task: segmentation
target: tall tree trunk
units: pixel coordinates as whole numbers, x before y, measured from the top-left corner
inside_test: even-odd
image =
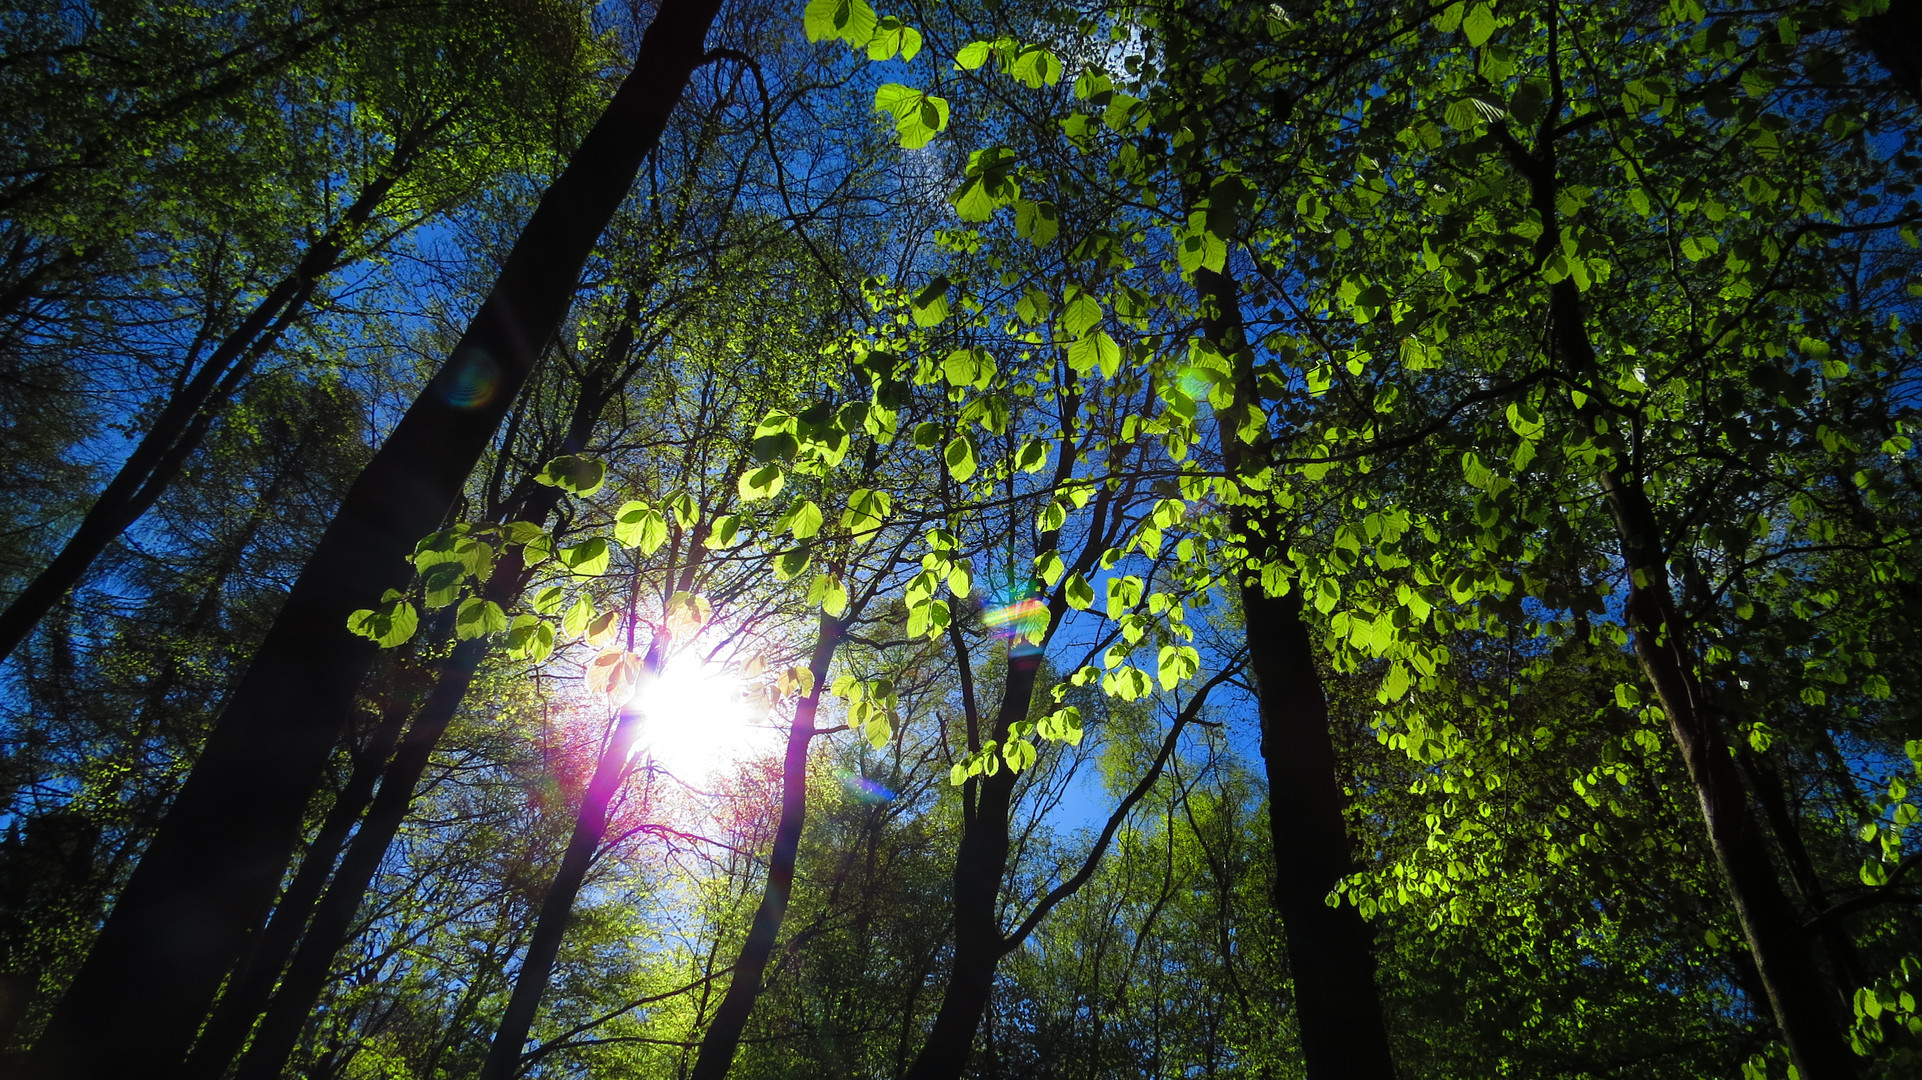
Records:
[[[175,391],[114,477],[86,513],[76,531],[44,569],[0,613],[0,661],[12,653],[54,605],[76,585],[107,547],[146,513],[171,484],[225,406],[242,387],[259,360],[303,313],[320,280],[339,266],[342,255],[410,167],[423,142],[453,117],[449,115],[401,144],[388,167],[371,183],[322,237],[310,245],[295,266],[215,348],[198,370]]]
[[[591,777],[559,867],[545,894],[529,945],[478,1080],[510,1080],[517,1074],[522,1052],[571,918],[573,905],[605,837],[610,806],[630,772],[631,751],[642,717],[639,698],[664,665],[670,638],[665,628],[658,628],[646,654],[640,688],[619,713]]]
[[[1846,1080],[1856,1074],[1857,1060],[1844,1036],[1838,996],[1815,957],[1812,943],[1783,890],[1769,855],[1764,826],[1750,807],[1730,747],[1697,674],[1690,629],[1674,601],[1663,532],[1645,488],[1618,456],[1600,466],[1596,477],[1614,525],[1630,587],[1624,611],[1639,668],[1655,690],[1697,796],[1714,859],[1722,875],[1774,1017],[1802,1080]],[[1494,129],[1512,165],[1529,185],[1531,203],[1544,225],[1534,251],[1538,264],[1561,247],[1555,121],[1566,107],[1559,66],[1558,19],[1550,18],[1547,42],[1551,99],[1532,152],[1502,124]],[[1612,430],[1615,419],[1602,411],[1593,383],[1599,366],[1578,287],[1570,278],[1548,286],[1549,349],[1569,387],[1588,394],[1574,414],[1596,432]]]
[[[1278,598],[1244,576],[1239,584],[1251,669],[1254,676],[1276,869],[1274,901],[1282,921],[1307,1076],[1313,1080],[1393,1080],[1394,1070],[1377,989],[1371,931],[1354,903],[1327,904],[1326,898],[1354,866],[1344,821],[1345,802],[1332,742],[1326,698],[1302,611],[1299,587]],[[1219,437],[1226,469],[1260,468],[1266,456],[1268,436],[1247,447],[1235,431],[1244,413],[1259,406],[1236,282],[1225,274],[1202,268],[1194,275],[1205,337],[1235,366],[1236,404],[1219,417]],[[1285,522],[1240,505],[1230,509],[1231,532],[1243,538],[1250,556],[1269,562],[1283,555]]]
[[[1007,952],[998,917],[999,888],[1007,866],[1009,843],[1009,815],[1017,773],[1004,766],[993,775],[980,778],[972,813],[965,816],[953,877],[954,947],[949,977],[933,1026],[903,1080],[954,1080],[965,1070],[975,1036],[988,1005],[998,961]],[[1011,656],[1002,699],[990,737],[1003,740],[1011,724],[1027,717],[1038,673],[1039,651],[1026,657]]]
[[[973,1040],[989,1004],[997,962],[1013,947],[999,927],[999,887],[1007,868],[1010,808],[1017,774],[1004,766],[991,775],[969,780],[963,788],[962,834],[953,875],[954,948],[948,978],[932,1029],[904,1076],[906,1080],[956,1080],[967,1067]],[[1048,620],[1032,649],[1010,646],[1002,700],[986,737],[1003,744],[1013,723],[1024,720],[1032,705],[1040,658],[1069,609],[1064,589],[1072,574],[1065,574],[1047,598]],[[1114,541],[1118,526],[1110,516],[1115,490],[1103,484],[1094,498],[1090,524],[1078,556],[1067,569],[1073,574],[1091,573],[1101,552]],[[1059,417],[1062,442],[1049,487],[1058,490],[1071,476],[1082,447],[1075,434],[1080,398],[1071,368],[1059,372],[1065,392]],[[956,645],[963,697],[968,703],[970,751],[978,750],[970,668],[958,628],[950,627]],[[1060,529],[1040,533],[1036,554],[1058,550]],[[1109,450],[1111,468],[1125,461],[1125,448]]]
[[[1605,468],[1600,477],[1631,581],[1625,610],[1639,667],[1656,691],[1698,799],[1714,858],[1721,872],[1773,1014],[1796,1066],[1804,1080],[1845,1080],[1856,1075],[1857,1060],[1844,1037],[1838,994],[1813,955],[1812,943],[1783,890],[1771,860],[1762,823],[1749,806],[1739,772],[1717,717],[1710,709],[1693,663],[1691,634],[1676,607],[1668,585],[1669,569],[1654,511],[1641,485],[1612,468]],[[1567,330],[1563,320],[1579,315],[1574,285],[1566,281],[1551,287],[1556,339],[1565,356],[1594,358],[1579,322]]]
[[[376,786],[396,747],[410,713],[397,702],[384,712],[346,783],[303,856],[298,871],[277,902],[272,917],[240,963],[181,1071],[185,1076],[219,1077],[237,1052],[268,999],[362,813],[367,810]]]
[[[720,0],[664,0],[639,49],[634,68],[541,203],[510,254],[494,289],[443,369],[418,397],[356,483],[293,588],[182,790],[30,1057],[29,1073],[44,1080],[164,1075],[181,1061],[223,977],[272,899],[300,836],[300,826],[355,692],[372,663],[374,645],[344,629],[348,616],[409,581],[408,552],[440,523],[568,307],[581,267],[663,129],[703,51]]]
[[[232,1010],[232,1027],[220,1026],[222,1016],[230,1011],[225,997],[183,1071],[185,1077],[217,1080],[239,1049],[257,1015],[262,1020],[237,1073],[241,1077],[274,1078],[280,1073],[330,975],[334,958],[347,941],[360,905],[407,814],[439,740],[465,698],[490,645],[484,637],[462,641],[441,665],[434,685],[381,778],[379,790],[323,896],[301,900],[291,886],[275,912],[273,926],[288,919],[289,937],[274,939],[275,955],[256,959]],[[577,453],[585,448],[614,388],[603,378],[583,386],[561,444],[561,453]],[[521,548],[510,549],[487,582],[485,598],[508,610],[516,603],[526,582]],[[498,510],[543,527],[562,499],[560,488],[535,485],[518,508]],[[630,303],[627,320],[618,329],[598,373],[603,374],[625,367],[633,344],[635,307]],[[320,874],[333,867],[331,855]]]
[[[833,655],[841,642],[846,624],[825,614],[821,618],[809,670],[813,676],[813,688],[798,702],[786,748],[783,766],[782,808],[770,857],[768,877],[750,929],[735,962],[729,987],[702,1039],[692,1071],[692,1080],[721,1080],[731,1067],[745,1024],[762,989],[762,981],[789,903],[806,807],[808,749],[816,732],[814,724]]]

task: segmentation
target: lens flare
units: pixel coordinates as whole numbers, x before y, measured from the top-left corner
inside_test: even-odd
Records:
[[[864,804],[877,804],[891,802],[896,798],[896,793],[877,781],[847,769],[840,769],[835,772],[836,777],[854,801]]]
[[[1207,401],[1217,380],[1212,373],[1206,373],[1198,367],[1191,366],[1182,370],[1177,379],[1177,387],[1185,396],[1199,403]]]
[[[499,384],[499,365],[485,352],[478,349],[468,349],[456,355],[445,369],[434,380],[435,389],[449,405],[459,408],[469,409],[481,407],[493,399]]]
[[[986,610],[983,615],[984,622],[1001,636],[1010,639],[1036,640],[1046,631],[1048,620],[1048,609],[1037,597],[1026,597]]]

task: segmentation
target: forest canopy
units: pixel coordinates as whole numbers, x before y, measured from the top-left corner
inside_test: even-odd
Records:
[[[0,11],[0,1070],[42,1080],[550,1080],[554,1078],[1683,1078],[1899,1080],[1922,1066],[1922,753],[1922,196],[1922,0],[1707,5],[1699,0],[1343,0],[1327,3],[782,0],[21,0]]]

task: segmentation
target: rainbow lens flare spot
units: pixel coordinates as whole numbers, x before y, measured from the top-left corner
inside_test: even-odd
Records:
[[[494,398],[500,383],[499,365],[484,350],[470,349],[456,355],[450,363],[434,380],[434,387],[447,403],[457,408],[470,409],[483,406]]]
[[[893,801],[897,797],[895,792],[877,781],[847,769],[840,769],[835,771],[835,776],[854,801],[865,804],[879,804]]]

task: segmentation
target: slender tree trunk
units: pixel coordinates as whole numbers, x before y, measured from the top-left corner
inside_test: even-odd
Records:
[[[1613,521],[1630,586],[1625,612],[1638,665],[1655,690],[1697,795],[1712,852],[1723,877],[1777,1025],[1803,1080],[1844,1080],[1855,1075],[1857,1060],[1845,1039],[1835,1003],[1840,999],[1813,955],[1812,945],[1776,875],[1761,822],[1751,809],[1733,755],[1696,673],[1689,630],[1674,601],[1662,530],[1641,481],[1616,464],[1604,464],[1597,477]],[[1566,279],[1549,286],[1550,347],[1572,387],[1587,387],[1598,361],[1576,283]],[[1545,225],[1535,251],[1541,259],[1560,245],[1555,145],[1547,129],[1532,155],[1504,130],[1510,159],[1530,185],[1531,201]],[[1592,396],[1576,411],[1582,422],[1602,430],[1611,423]],[[1559,115],[1563,106],[1557,69],[1550,117]],[[1550,54],[1557,48],[1551,32]]]
[[[186,1076],[220,1077],[237,1052],[264,1007],[300,937],[356,824],[371,802],[375,787],[398,743],[409,713],[397,703],[383,714],[350,777],[303,856],[299,869],[277,902],[271,919],[235,972],[181,1071]]]
[[[783,769],[782,807],[771,854],[767,881],[750,929],[734,965],[729,987],[703,1037],[692,1071],[692,1080],[723,1080],[731,1066],[744,1026],[762,989],[762,980],[789,902],[806,807],[808,749],[816,732],[814,723],[832,659],[843,637],[844,622],[822,615],[810,666],[814,681],[812,690],[798,703],[786,747]]]
[[[331,972],[334,958],[348,940],[357,911],[406,816],[440,738],[465,698],[490,645],[484,637],[460,642],[442,664],[434,686],[380,780],[380,788],[324,896],[291,910],[289,927],[299,943],[290,963],[286,949],[250,977],[261,980],[248,1000],[235,1004],[235,1030],[221,1029],[218,1044],[214,1024],[195,1047],[183,1076],[197,1080],[218,1080],[258,1014],[262,1021],[236,1073],[240,1077],[278,1078]],[[585,449],[612,390],[603,380],[583,387],[560,447],[564,454]],[[518,600],[525,582],[521,548],[511,549],[488,580],[485,598],[508,610]],[[561,490],[537,485],[515,513],[518,518],[543,526],[560,502]],[[632,318],[618,329],[602,372],[624,367],[633,343]],[[281,907],[294,905],[291,888]]]
[[[975,1036],[988,1005],[998,961],[1007,952],[998,917],[999,886],[1006,871],[1009,846],[1009,813],[1017,774],[1005,766],[993,775],[979,778],[973,812],[965,818],[953,876],[954,948],[949,977],[933,1026],[905,1076],[905,1080],[954,1080],[965,1070]],[[1011,656],[1002,701],[990,737],[1004,740],[1010,725],[1027,717],[1038,673],[1039,652],[1029,656]]]
[[[1260,722],[1261,750],[1268,783],[1270,826],[1276,864],[1274,900],[1282,922],[1294,988],[1294,1003],[1308,1078],[1312,1080],[1393,1080],[1394,1070],[1377,989],[1371,931],[1354,903],[1329,906],[1325,899],[1354,866],[1344,820],[1345,803],[1332,741],[1326,698],[1302,611],[1299,587],[1278,598],[1243,577],[1240,592]],[[1252,447],[1242,444],[1236,430],[1241,414],[1260,405],[1244,335],[1238,287],[1230,276],[1203,268],[1195,274],[1205,336],[1235,366],[1236,404],[1219,418],[1219,436],[1226,468],[1261,467],[1268,441],[1265,435]],[[1250,555],[1272,561],[1283,553],[1285,523],[1238,505],[1230,510],[1232,532],[1244,538]]]
[[[1733,754],[1697,674],[1690,630],[1673,598],[1664,534],[1642,482],[1617,455],[1598,469],[1597,480],[1614,525],[1630,587],[1624,611],[1639,668],[1654,688],[1696,793],[1714,859],[1723,877],[1774,1018],[1802,1080],[1846,1080],[1856,1075],[1857,1059],[1848,1045],[1836,1006],[1839,996],[1815,957],[1811,936],[1804,930],[1770,860],[1764,827],[1751,809]],[[1528,184],[1531,204],[1544,225],[1534,251],[1538,263],[1559,249],[1558,162],[1554,121],[1567,107],[1560,74],[1559,19],[1550,18],[1547,39],[1550,103],[1531,151],[1502,124],[1494,129],[1512,165]],[[1565,278],[1548,286],[1549,350],[1570,388],[1589,394],[1574,414],[1597,433],[1612,430],[1615,419],[1602,411],[1592,383],[1599,365],[1578,286]]]
[[[1800,916],[1804,925],[1829,908],[1828,896],[1788,804],[1782,777],[1765,755],[1737,742],[1737,760],[1762,810],[1800,902]],[[1813,928],[1828,957],[1839,1010],[1848,1008],[1853,988],[1868,984],[1853,943],[1839,920],[1824,920]]]
[[[48,611],[75,586],[109,545],[146,513],[171,484],[227,401],[239,390],[259,359],[302,313],[320,279],[337,267],[342,251],[374,213],[405,170],[414,150],[404,146],[390,169],[368,186],[327,234],[310,246],[296,265],[220,343],[190,379],[174,393],[115,476],[87,512],[76,531],[45,568],[0,613],[0,660],[4,660],[31,632]]]
[[[173,806],[32,1053],[28,1072],[42,1080],[164,1075],[181,1061],[216,990],[273,897],[299,838],[301,821],[336,740],[339,723],[373,660],[374,646],[344,629],[349,615],[409,581],[408,552],[443,519],[546,342],[559,328],[587,255],[656,143],[702,52],[720,0],[665,0],[642,41],[633,70],[545,197],[506,261],[499,280],[445,367],[413,404],[356,483],[298,579]]]
[[[312,907],[312,919],[283,975],[276,969],[279,985],[261,1013],[261,1020],[235,1074],[240,1079],[271,1080],[278,1077],[330,975],[334,958],[348,938],[360,903],[404,820],[433,749],[462,702],[487,648],[485,638],[460,642],[444,666],[434,688],[409,727],[381,780],[379,789],[323,897]],[[192,1067],[181,1072],[189,1080],[218,1080],[231,1056],[232,1048],[210,1047],[204,1055],[197,1046]],[[519,576],[518,558],[502,564]]]
[[[1696,793],[1715,860],[1721,872],[1773,1014],[1800,1074],[1807,1080],[1845,1080],[1856,1075],[1857,1061],[1843,1034],[1836,990],[1813,956],[1812,942],[1783,891],[1771,860],[1762,824],[1750,807],[1733,756],[1716,717],[1709,709],[1690,654],[1692,638],[1674,603],[1668,584],[1669,570],[1653,509],[1641,487],[1611,469],[1602,472],[1602,487],[1616,525],[1631,583],[1625,611],[1638,664],[1656,692]],[[1566,282],[1568,295],[1551,301],[1554,309],[1575,310],[1574,286]],[[1563,350],[1585,348],[1585,333],[1580,344],[1562,340]]]
[[[631,751],[642,717],[638,699],[665,662],[669,636],[664,628],[658,629],[645,657],[642,683],[629,703],[621,708],[590,780],[559,868],[545,895],[529,945],[478,1080],[511,1080],[517,1073],[522,1053],[569,922],[574,902],[605,836],[611,804],[630,772]]]

